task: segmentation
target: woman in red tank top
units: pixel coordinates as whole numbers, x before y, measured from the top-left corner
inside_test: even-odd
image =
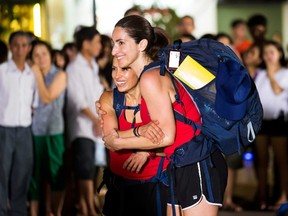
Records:
[[[157,156],[148,151],[136,151],[133,148],[116,151],[109,150],[110,155],[109,168],[109,179],[113,184],[106,183],[108,190],[105,197],[103,212],[106,216],[113,215],[121,215],[125,216],[134,215],[157,215],[158,208],[161,208],[162,215],[166,215],[166,201],[162,201],[163,205],[157,204],[156,195],[156,187],[162,188],[161,194],[165,194],[168,189],[165,185],[160,185],[154,181],[158,171],[165,170],[168,164],[168,160],[163,157]],[[152,145],[157,146],[157,144],[163,137],[163,133],[161,136],[161,132],[156,123],[151,121],[145,102],[141,96],[138,82],[138,78],[135,73],[130,67],[120,68],[116,59],[114,59],[112,69],[112,76],[117,88],[117,94],[123,94],[125,99],[124,102],[126,107],[140,107],[136,113],[133,109],[124,109],[118,118],[113,107],[113,93],[116,94],[116,90],[112,91],[107,91],[102,94],[100,99],[101,107],[107,114],[103,116],[103,127],[104,135],[113,134],[107,142],[113,142],[113,140],[118,139],[128,143],[133,146],[133,143],[142,143],[142,145]],[[141,131],[136,132],[141,133],[142,137],[136,137],[134,128],[141,127]],[[104,171],[107,175],[108,170]],[[160,163],[163,158],[163,164]],[[108,177],[105,175],[104,178]]]

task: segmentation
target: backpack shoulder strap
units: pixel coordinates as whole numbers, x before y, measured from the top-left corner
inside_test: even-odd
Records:
[[[155,61],[145,66],[144,67],[138,79],[140,80],[143,74],[144,73],[151,70],[158,68],[160,68],[161,64],[161,62],[159,61]]]
[[[123,93],[119,92],[117,88],[114,88],[113,91],[113,107],[116,113],[117,117],[118,118],[119,118],[123,110],[123,107],[125,103],[125,95]]]
[[[121,92],[119,92],[117,88],[114,88],[113,91],[113,107],[116,113],[118,120],[123,110],[127,109],[134,110],[134,118],[132,124],[133,129],[135,125],[135,117],[136,113],[140,110],[140,104],[139,104],[136,106],[126,106],[125,103],[125,94]]]

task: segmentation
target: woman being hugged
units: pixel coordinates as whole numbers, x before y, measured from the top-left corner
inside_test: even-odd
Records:
[[[192,99],[184,89],[179,82],[175,81],[175,88],[169,75],[160,76],[160,63],[157,54],[167,44],[163,44],[165,33],[158,28],[153,28],[149,22],[144,18],[139,16],[129,16],[121,19],[116,24],[112,34],[114,45],[112,52],[113,55],[118,61],[119,66],[123,68],[128,67],[134,71],[139,79],[140,91],[148,107],[149,115],[152,121],[159,121],[159,127],[164,134],[164,138],[156,146],[153,142],[146,144],[137,142],[137,136],[134,142],[126,142],[113,131],[104,137],[105,142],[107,147],[116,151],[126,149],[147,149],[164,148],[164,152],[168,161],[178,146],[192,139],[194,135],[201,131],[193,131],[192,126],[174,119],[174,111],[177,111],[197,123],[201,123],[201,117]],[[217,215],[223,199],[227,176],[227,168],[225,160],[219,151],[213,151],[208,159],[197,162],[194,164],[179,168],[175,168],[174,173],[174,194],[171,195],[175,198],[177,215],[183,215],[187,216],[198,215]],[[168,197],[167,211],[167,215],[172,215],[172,205]],[[175,100],[176,87],[182,103]],[[142,136],[142,132],[139,128],[140,133],[138,135]]]
[[[164,157],[158,156],[151,151],[147,151],[135,150],[133,148],[116,151],[109,151],[110,155],[109,167],[104,172],[104,180],[108,190],[105,196],[105,200],[103,210],[104,215],[109,216],[119,215],[120,216],[132,216],[137,215],[142,216],[153,215],[162,216],[166,215],[166,204],[167,188],[156,179],[161,178],[163,170],[167,167],[168,161]],[[157,122],[151,122],[145,102],[141,96],[138,78],[133,70],[129,67],[122,68],[118,66],[118,62],[114,58],[112,69],[112,76],[115,83],[116,87],[113,91],[105,91],[100,98],[101,107],[106,113],[103,117],[103,127],[104,135],[108,135],[111,132],[120,139],[127,143],[131,143],[132,147],[136,143],[140,143],[144,146],[157,146],[157,143],[162,139],[163,134],[157,126]],[[117,116],[114,108],[114,104],[118,107],[121,114]],[[140,137],[137,135],[141,133],[146,135]],[[114,135],[109,137],[114,140]],[[156,199],[159,194],[160,200]],[[138,129],[137,133],[134,129]]]

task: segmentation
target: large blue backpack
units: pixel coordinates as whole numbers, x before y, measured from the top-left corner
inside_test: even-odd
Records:
[[[209,39],[201,39],[183,43],[179,40],[174,42],[173,45],[164,48],[159,54],[161,60],[157,63],[147,66],[144,71],[160,66],[161,75],[167,72],[171,75],[173,83],[180,82],[195,103],[201,115],[202,121],[201,125],[195,123],[181,114],[174,112],[176,120],[190,124],[195,128],[201,129],[201,133],[188,142],[178,147],[172,157],[173,164],[177,167],[188,165],[204,159],[210,155],[215,149],[219,149],[223,154],[227,156],[237,152],[240,154],[254,141],[262,123],[263,111],[259,96],[256,87],[247,70],[232,49],[219,42]],[[169,67],[170,51],[180,51],[179,66],[187,56],[191,57],[215,76],[215,79],[199,89],[192,89],[189,85],[176,77],[173,73],[178,69]],[[176,87],[176,100],[180,100]]]

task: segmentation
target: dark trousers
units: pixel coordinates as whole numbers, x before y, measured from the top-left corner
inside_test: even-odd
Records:
[[[27,208],[26,203],[27,199],[27,195],[32,173],[33,165],[33,149],[31,129],[30,127],[4,127],[0,126],[0,216],[27,216]]]

